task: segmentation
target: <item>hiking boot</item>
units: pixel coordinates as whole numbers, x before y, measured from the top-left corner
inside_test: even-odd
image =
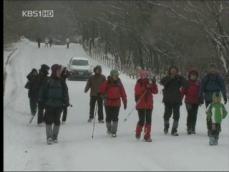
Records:
[[[178,136],[177,130],[178,126],[178,121],[175,121],[174,119],[173,123],[172,132],[171,130],[171,135],[176,136]]]
[[[179,135],[176,129],[174,127],[171,132],[171,135],[174,136],[179,136]]]
[[[99,123],[104,123],[104,120],[99,120]]]
[[[118,125],[118,122],[116,121],[111,124],[111,129],[112,135],[113,133],[116,134]]]
[[[56,140],[57,141],[59,130],[60,126],[58,125],[54,125],[53,129],[53,133],[52,137],[53,141]]]
[[[164,128],[164,134],[168,134],[168,128]]]
[[[93,118],[89,118],[88,121],[90,124],[92,122]]]
[[[116,133],[112,133],[112,137],[117,137]]]
[[[141,136],[140,134],[135,134],[136,139],[138,139],[139,140]]]
[[[54,142],[53,141],[51,137],[47,139],[47,144],[50,145]]]
[[[144,137],[144,141],[147,142],[152,142],[152,139],[149,137]]]
[[[109,122],[106,123],[107,130],[107,134],[109,134],[110,136],[111,132],[111,123]]]
[[[164,121],[164,133],[165,135],[168,134],[169,126],[169,121]]]
[[[212,145],[210,146],[215,145],[215,138],[211,136],[209,138],[209,145]]]
[[[187,134],[190,135],[192,134],[192,130],[190,129],[191,128],[187,129]]]
[[[58,139],[56,138],[57,139],[53,139],[53,143],[58,143]]]
[[[195,129],[192,129],[191,134],[196,134]]]
[[[136,129],[136,134],[135,135],[136,139],[140,139],[143,126],[144,125],[141,125],[137,124]]]

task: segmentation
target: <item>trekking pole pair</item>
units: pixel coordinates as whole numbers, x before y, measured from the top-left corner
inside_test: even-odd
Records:
[[[137,106],[143,98],[145,95],[147,91],[146,89],[143,94],[138,100],[136,103],[136,104],[127,115],[125,119],[124,117],[124,122],[126,122],[129,117],[133,112],[135,110],[135,106]]]
[[[98,108],[97,102],[96,101],[94,114],[93,127],[92,134],[92,138],[93,140],[95,128],[96,116]]]

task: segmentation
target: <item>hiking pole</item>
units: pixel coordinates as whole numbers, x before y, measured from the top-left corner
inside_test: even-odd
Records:
[[[124,122],[126,122],[128,118],[132,113],[135,109],[135,105],[128,114],[124,120]],[[136,107],[138,105],[146,93],[147,91],[146,89],[143,94],[139,99],[136,104]]]
[[[97,111],[98,107],[97,108],[97,103],[96,101],[95,108],[94,117],[93,124],[92,137],[93,140],[95,127],[96,115]]]

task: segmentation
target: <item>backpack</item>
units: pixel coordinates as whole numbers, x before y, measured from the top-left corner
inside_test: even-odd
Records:
[[[206,76],[207,78],[205,82],[203,87],[205,91],[209,91],[207,90],[206,89],[206,88],[210,82],[211,84],[214,83],[216,85],[219,90],[220,90],[221,85],[220,87],[219,82],[219,77],[217,74],[214,79],[215,80],[210,79],[209,75]],[[218,90],[213,90],[216,91]]]

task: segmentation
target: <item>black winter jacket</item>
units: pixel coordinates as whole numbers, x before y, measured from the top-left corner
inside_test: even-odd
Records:
[[[69,99],[68,88],[66,84],[62,79],[50,77],[41,89],[40,92],[39,97],[39,101],[43,103],[46,107],[59,107],[68,106],[69,104]]]
[[[164,86],[163,93],[163,101],[164,103],[173,104],[182,104],[182,99],[181,90],[180,90],[183,86],[183,88],[187,88],[188,86],[188,81],[183,77],[179,75],[178,75],[173,78],[171,76],[167,76],[161,79],[160,84]]]

